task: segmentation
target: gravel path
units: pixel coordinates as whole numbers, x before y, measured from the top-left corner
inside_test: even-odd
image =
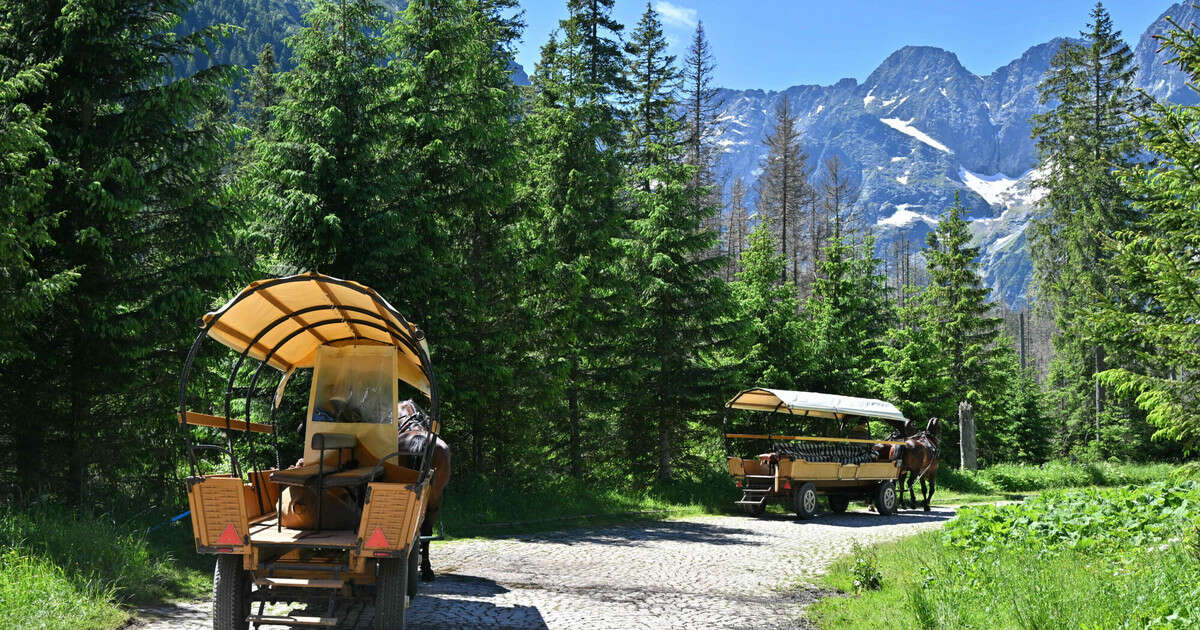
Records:
[[[807,628],[803,608],[823,594],[810,585],[838,556],[848,553],[855,542],[870,544],[939,527],[955,513],[943,507],[930,513],[908,512],[886,518],[861,510],[841,515],[823,514],[805,523],[778,514],[761,518],[709,516],[591,529],[583,528],[527,535],[498,540],[468,540],[433,546],[431,557],[438,579],[424,584],[409,610],[409,629],[484,628],[499,630],[578,629],[606,630],[724,628]],[[209,602],[161,606],[142,610],[135,630],[211,629]],[[345,612],[343,628],[372,628],[371,608],[358,606]]]

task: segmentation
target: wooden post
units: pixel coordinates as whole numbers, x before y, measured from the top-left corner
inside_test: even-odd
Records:
[[[973,418],[973,409],[971,403],[964,401],[959,404],[958,410],[959,418],[960,440],[961,468],[968,470],[977,470],[976,443],[976,433]]]

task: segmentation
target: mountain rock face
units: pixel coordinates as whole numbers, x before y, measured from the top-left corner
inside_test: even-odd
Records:
[[[763,141],[773,126],[773,114],[781,99],[787,99],[798,119],[814,180],[819,178],[825,159],[836,155],[861,186],[857,215],[875,233],[881,254],[898,241],[909,240],[915,252],[958,192],[966,206],[982,261],[985,280],[996,298],[1017,309],[1025,305],[1032,271],[1024,232],[1042,195],[1030,185],[1037,158],[1029,117],[1046,109],[1038,102],[1037,87],[1064,39],[1056,39],[1032,47],[1015,60],[983,77],[966,70],[952,52],[932,47],[907,46],[891,54],[861,83],[847,78],[829,86],[800,85],[779,92],[756,90],[722,90],[723,107],[719,172],[753,185],[766,149]],[[1166,15],[1185,25],[1200,20],[1200,11],[1178,3],[1150,26],[1135,49],[1140,70],[1136,83],[1156,96],[1184,103],[1196,102],[1195,94],[1185,87],[1183,74],[1164,65],[1153,35],[1167,31]]]

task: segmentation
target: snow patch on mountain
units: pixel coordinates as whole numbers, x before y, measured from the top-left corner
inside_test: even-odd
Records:
[[[1022,179],[1030,173],[1027,173],[1018,178],[1010,178],[1001,173],[990,175],[983,175],[972,172],[960,166],[958,172],[960,180],[968,187],[977,193],[991,204],[996,205],[1007,205],[1005,201],[1007,197],[1011,197],[1014,190]]]
[[[910,136],[934,148],[946,153],[953,153],[949,148],[913,126],[914,119],[910,119],[906,121],[896,118],[883,118],[879,120],[886,125],[900,132]]]
[[[891,215],[878,221],[878,225],[883,226],[906,227],[911,225],[919,221],[923,221],[931,227],[935,226],[939,223],[938,219],[912,211],[910,208],[917,207],[922,207],[921,204],[910,204],[906,203],[897,205],[895,212]]]

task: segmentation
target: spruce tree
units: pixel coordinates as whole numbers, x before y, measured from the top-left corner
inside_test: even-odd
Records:
[[[749,234],[749,246],[741,256],[741,269],[731,287],[741,318],[747,327],[744,342],[747,349],[743,361],[743,381],[746,387],[754,386],[771,388],[794,389],[806,387],[810,380],[809,340],[797,315],[799,308],[795,286],[789,282],[780,283],[779,278],[788,263],[775,247],[775,236],[765,220]]]
[[[803,150],[796,115],[792,112],[787,96],[781,96],[775,111],[774,127],[764,141],[768,150],[762,161],[762,173],[757,181],[758,195],[756,208],[759,216],[768,218],[777,234],[778,249],[789,263],[781,273],[780,282],[787,281],[789,276],[794,283],[799,282],[801,263],[801,251],[797,236],[803,233],[800,224],[805,209],[812,200],[812,190],[807,181],[808,176],[807,165],[808,156]]]
[[[883,376],[880,392],[885,399],[896,404],[906,417],[922,423],[935,415],[948,420],[946,403],[950,398],[950,384],[947,361],[936,341],[935,332],[927,317],[927,310],[918,299],[898,309],[897,325],[889,330],[883,352],[884,357],[880,365]]]
[[[676,76],[657,15],[649,4],[627,46],[633,99],[628,149],[637,170],[630,175],[629,194],[632,205],[628,237],[622,240],[629,282],[635,289],[624,350],[630,378],[620,418],[630,457],[630,473],[652,465],[660,479],[669,479],[704,424],[695,422],[697,418],[712,417],[729,370],[713,361],[720,349],[726,351],[736,324],[730,323],[732,305],[726,284],[715,276],[723,261],[709,255],[718,235],[701,227],[709,214],[707,207],[689,202],[689,188],[695,167],[682,162],[687,145],[679,140],[675,90]],[[704,463],[699,458],[692,467]]]
[[[224,67],[177,79],[170,60],[194,56],[224,32],[214,28],[180,37],[171,32],[187,3],[157,1],[49,2],[0,2],[0,56],[30,70],[53,64],[53,72],[14,97],[29,112],[44,112],[45,156],[31,156],[29,176],[49,178],[29,217],[57,217],[30,250],[33,278],[51,279],[77,273],[77,282],[56,296],[21,335],[20,343],[35,359],[18,359],[5,366],[0,378],[4,391],[23,393],[0,403],[3,418],[29,417],[32,400],[39,420],[14,426],[20,448],[13,453],[24,489],[57,493],[78,505],[90,497],[92,480],[137,477],[151,487],[166,489],[176,473],[176,446],[162,437],[173,433],[177,367],[194,332],[195,317],[213,305],[213,296],[241,282],[229,242],[231,217],[223,207],[218,179],[232,136],[223,119],[231,73]]]
[[[1200,236],[1200,148],[1195,139],[1200,130],[1200,107],[1156,103],[1138,125],[1140,140],[1155,159],[1126,168],[1121,175],[1124,193],[1134,199],[1141,218],[1135,226],[1115,233],[1107,245],[1112,257],[1108,268],[1112,294],[1125,295],[1125,300],[1097,301],[1097,320],[1104,342],[1119,350],[1123,364],[1100,373],[1100,378],[1120,395],[1133,400],[1147,415],[1163,454],[1176,456],[1181,452],[1194,452],[1200,444],[1200,412],[1196,402],[1200,371],[1200,266],[1194,251]],[[1191,27],[1171,22],[1173,28],[1160,39],[1172,62],[1187,74],[1193,91],[1200,80],[1200,35]]]
[[[927,315],[925,326],[931,330],[935,345],[945,361],[948,389],[941,417],[946,420],[956,420],[957,405],[965,401],[974,404],[979,436],[995,430],[978,411],[997,389],[996,364],[1001,348],[1001,319],[989,315],[991,308],[987,301],[988,289],[983,286],[979,275],[978,248],[969,246],[971,236],[964,216],[965,210],[956,193],[955,202],[942,217],[936,229],[928,236],[927,247],[924,251],[930,282],[922,296]],[[945,424],[950,428],[946,444],[955,444],[957,421],[950,421]]]
[[[279,104],[282,97],[282,89],[279,84],[277,74],[279,70],[272,45],[268,42],[263,47],[240,96],[243,115],[250,127],[252,133],[257,137],[266,137],[269,133],[269,126],[272,108]]]
[[[276,245],[278,258],[291,270],[316,271],[355,280],[385,292],[388,286],[403,285],[423,296],[430,290],[434,253],[421,239],[434,232],[430,215],[410,212],[405,194],[399,139],[393,87],[397,72],[386,63],[392,54],[380,32],[385,24],[383,7],[373,2],[342,2],[319,0],[304,17],[307,26],[289,40],[298,67],[280,77],[285,97],[272,111],[270,138],[256,147],[255,158],[247,170],[258,211]]]
[[[1048,378],[1052,386],[1052,404],[1063,410],[1067,445],[1101,437],[1105,409],[1104,392],[1094,375],[1106,368],[1108,349],[1097,339],[1088,313],[1095,299],[1118,302],[1121,297],[1109,294],[1104,273],[1107,256],[1102,243],[1105,236],[1129,227],[1137,214],[1117,181],[1116,169],[1130,166],[1139,150],[1132,117],[1144,109],[1144,97],[1135,92],[1132,54],[1100,3],[1091,12],[1091,21],[1079,40],[1066,40],[1052,59],[1049,72],[1039,87],[1040,101],[1051,109],[1034,117],[1033,131],[1039,154],[1038,186],[1048,191],[1041,203],[1042,212],[1032,224],[1030,243],[1037,294],[1051,308],[1059,332],[1054,338],[1055,355]]]
[[[812,294],[806,303],[805,314],[810,323],[813,337],[814,385],[818,391],[855,396],[872,396],[877,392],[883,377],[880,368],[886,334],[892,324],[893,312],[880,262],[873,254],[873,239],[857,244],[846,238],[833,238],[822,252]]]
[[[510,76],[513,41],[522,25],[500,17],[513,4],[472,0],[413,0],[388,30],[389,43],[398,52],[395,114],[402,120],[397,129],[405,179],[404,214],[412,219],[427,217],[420,245],[434,252],[431,286],[413,286],[392,280],[387,295],[412,307],[414,319],[430,321],[434,360],[440,374],[447,440],[471,446],[466,460],[474,471],[496,470],[505,473],[518,457],[516,439],[522,424],[509,413],[523,348],[522,322],[515,297],[522,290],[514,228],[523,218],[523,207],[516,198],[521,165],[518,149],[519,93]]]
[[[18,356],[28,356],[29,350],[22,341],[22,336],[30,331],[30,317],[43,311],[57,295],[70,288],[78,274],[73,270],[56,271],[49,278],[39,275],[32,257],[34,249],[54,246],[50,232],[56,225],[60,215],[56,209],[45,207],[44,199],[52,179],[51,150],[46,138],[47,110],[32,110],[22,99],[32,92],[42,89],[52,72],[53,62],[20,67],[14,60],[0,57],[0,156],[0,209],[0,290],[7,307],[0,313],[0,366]],[[0,38],[8,39],[14,37],[8,22],[0,22]]]
[[[611,397],[599,375],[620,325],[623,298],[614,239],[624,231],[626,218],[619,194],[622,184],[621,125],[614,103],[626,91],[619,35],[623,27],[611,18],[612,0],[569,0],[568,18],[560,22],[562,41],[554,37],[543,49],[541,60],[534,75],[526,120],[529,135],[528,198],[535,208],[524,232],[529,251],[524,255],[535,288],[529,292],[525,306],[534,317],[539,335],[534,341],[548,381],[553,385],[546,398],[563,402],[552,431],[565,426],[565,449],[554,449],[553,455],[566,454],[566,467],[574,477],[583,476],[585,451],[595,451],[603,431],[596,413],[612,410]],[[596,422],[586,422],[590,413]]]
[[[713,86],[713,74],[716,64],[704,31],[703,23],[699,21],[684,60],[682,71],[682,90],[680,106],[685,110],[682,131],[685,147],[684,161],[694,168],[689,188],[695,206],[708,208],[704,226],[706,230],[721,232],[721,213],[720,192],[715,171],[719,152],[714,142],[721,132],[718,126],[719,90]],[[709,253],[713,255],[720,255],[721,249],[719,241]]]

